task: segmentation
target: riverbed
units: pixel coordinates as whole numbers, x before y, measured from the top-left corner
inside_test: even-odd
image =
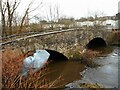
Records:
[[[83,77],[79,80],[73,82],[66,85],[66,87],[75,88],[83,88],[79,86],[81,85],[80,84],[84,83],[91,84],[97,84],[103,88],[118,88],[118,63],[120,56],[119,57],[120,53],[120,47],[113,46],[112,49],[113,47],[113,51],[111,53],[98,57],[96,57],[94,61],[95,61],[96,64],[99,64],[99,66],[94,68],[86,67],[86,69],[82,72],[80,73]]]

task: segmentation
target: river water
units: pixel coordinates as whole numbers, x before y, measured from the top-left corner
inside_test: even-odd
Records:
[[[82,76],[81,80],[76,81],[72,83],[70,83],[67,85],[66,86],[74,88],[72,87],[76,87],[75,88],[79,85],[77,84],[84,83],[93,83],[93,84],[97,83],[103,87],[104,88],[118,88],[118,79],[119,81],[118,76],[118,63],[120,56],[119,57],[120,53],[120,47],[112,47],[113,49],[114,50],[110,53],[100,57],[95,58],[95,63],[99,64],[100,66],[96,68],[93,68],[87,67],[86,70],[85,70],[81,73],[83,77]]]
[[[61,79],[57,81],[53,87],[58,88],[59,87],[63,87],[63,89],[65,85],[73,81],[81,79],[81,75],[78,73],[83,71],[84,69],[85,71],[85,65],[80,63],[80,61],[73,61],[69,60],[71,61],[64,61],[58,62],[54,62],[48,65],[49,72],[50,71],[52,72],[48,74],[47,73],[46,78],[47,78],[51,81],[50,82],[54,81],[60,77],[61,77]]]
[[[55,87],[65,87],[65,85],[68,87],[72,87],[73,89],[73,87],[77,88],[78,84],[81,83],[98,83],[104,87],[105,88],[112,88],[116,87],[117,89],[118,85],[118,59],[120,56],[119,57],[120,52],[119,51],[120,47],[112,46],[112,51],[108,49],[111,49],[109,48],[106,49],[108,53],[106,53],[99,57],[96,57],[94,61],[96,61],[94,62],[100,65],[97,67],[92,68],[88,67],[87,67],[79,61],[73,61],[73,60],[57,62],[54,62],[48,65],[49,71],[51,71],[52,72],[48,74],[44,77],[47,77],[50,81],[54,81],[60,77],[62,78],[56,82],[56,84],[52,86]]]

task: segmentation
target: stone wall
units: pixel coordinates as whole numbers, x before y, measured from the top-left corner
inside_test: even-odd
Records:
[[[93,39],[94,38],[99,37],[103,38],[109,45],[111,43],[111,39],[108,39],[112,37],[110,36],[113,36],[113,32],[112,31],[100,30],[86,30],[76,29],[74,30],[67,30],[62,32],[62,31],[55,32],[51,33],[36,35],[32,37],[32,36],[22,39],[21,39],[9,44],[4,45],[6,46],[10,46],[9,45],[13,47],[19,48],[24,52],[31,51],[29,50],[42,49],[49,49],[57,51],[64,54],[65,55],[70,58],[75,57],[73,56],[77,57],[77,55],[80,55],[82,50],[83,50],[85,46],[89,43],[89,41]]]

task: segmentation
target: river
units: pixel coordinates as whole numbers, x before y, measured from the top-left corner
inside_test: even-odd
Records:
[[[94,62],[100,65],[98,67],[93,68],[87,67],[78,60],[79,61],[73,60],[57,62],[54,62],[48,65],[49,71],[51,71],[52,72],[48,74],[44,77],[46,77],[51,81],[49,82],[54,81],[60,77],[61,77],[55,85],[52,86],[55,87],[63,87],[78,88],[78,85],[81,83],[97,83],[104,87],[105,88],[117,88],[118,86],[118,59],[120,56],[117,54],[120,54],[119,50],[120,48],[120,47],[113,46],[106,49],[108,53],[105,53],[101,56],[100,57],[96,57],[94,61],[96,61]],[[110,49],[112,50],[109,50]]]
[[[96,84],[96,83],[103,87],[104,88],[118,88],[118,79],[119,81],[118,74],[118,63],[120,56],[119,57],[120,53],[120,47],[112,47],[113,49],[114,50],[110,53],[100,57],[95,58],[95,63],[99,64],[100,66],[96,68],[93,68],[87,67],[86,70],[85,70],[80,74],[84,77],[81,78],[81,80],[76,81],[72,83],[67,84],[66,86],[74,88],[77,88],[79,84],[80,85],[82,83],[89,83]]]

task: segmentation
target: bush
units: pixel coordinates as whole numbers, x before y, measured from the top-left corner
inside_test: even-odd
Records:
[[[83,55],[83,62],[87,64],[87,66],[93,67],[97,65],[94,63],[95,56],[96,57],[100,55],[100,52],[91,50],[86,50],[85,54],[84,52]]]
[[[52,82],[48,81],[50,80],[44,77],[44,76],[50,73],[48,68],[46,67],[48,66],[46,66],[40,70],[35,73],[34,72],[33,74],[31,69],[27,77],[23,77],[20,75],[21,67],[22,67],[24,58],[32,54],[33,52],[31,51],[24,54],[21,53],[20,50],[16,49],[9,48],[5,48],[4,51],[3,50],[0,54],[2,54],[2,84],[3,88],[50,88],[54,86],[54,84],[58,82],[60,80],[58,79]]]

